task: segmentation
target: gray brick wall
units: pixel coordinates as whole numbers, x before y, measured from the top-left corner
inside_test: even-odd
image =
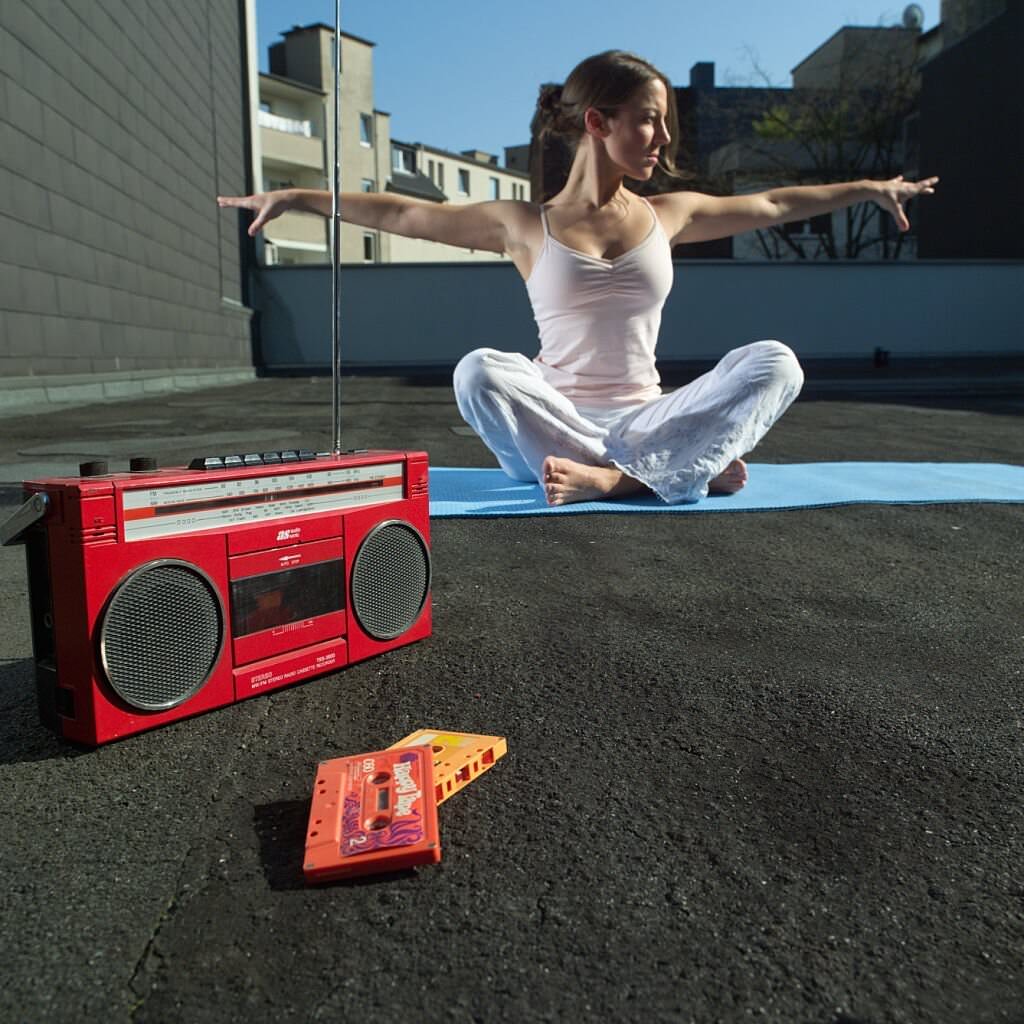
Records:
[[[247,158],[245,130],[242,4],[227,0],[51,0],[2,0],[0,7],[0,376],[239,366],[251,364],[250,313],[243,305],[243,239],[237,214],[216,209],[215,195],[245,190]]]

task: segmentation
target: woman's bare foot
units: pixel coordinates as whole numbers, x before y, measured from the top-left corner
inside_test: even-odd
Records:
[[[621,496],[646,490],[643,484],[614,467],[601,467],[582,464],[569,459],[550,456],[543,462],[542,481],[548,505],[559,505]]]
[[[709,494],[732,494],[738,492],[746,484],[748,477],[747,465],[740,459],[736,459],[728,465],[723,472],[709,483]]]

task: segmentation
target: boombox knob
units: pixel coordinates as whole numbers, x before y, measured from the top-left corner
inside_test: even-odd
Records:
[[[107,475],[109,471],[107,460],[94,460],[85,462],[79,463],[79,475],[83,477],[87,477]]]
[[[157,470],[158,466],[157,461],[154,457],[144,456],[131,457],[129,464],[130,473],[138,473],[151,472]]]

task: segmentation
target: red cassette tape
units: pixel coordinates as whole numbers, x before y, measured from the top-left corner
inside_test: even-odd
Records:
[[[330,760],[319,764],[307,832],[303,872],[307,882],[318,883],[373,873],[382,873],[438,862],[441,856],[433,778],[433,757],[429,748],[417,747],[376,752]]]

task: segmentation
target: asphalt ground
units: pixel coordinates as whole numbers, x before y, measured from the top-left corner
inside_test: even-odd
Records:
[[[3,952],[2,1021],[769,1021],[837,1024],[1024,1021],[1024,848],[1022,803],[1024,720],[1024,511],[1019,505],[960,505],[843,508],[699,516],[567,516],[432,522],[434,635],[324,678],[86,752],[52,736],[37,720],[22,550],[0,548],[0,794],[4,810],[0,897]],[[300,871],[314,767],[325,758],[379,749],[421,726],[507,736],[509,755],[441,807],[442,863],[359,883],[305,888]],[[0,424],[0,515],[16,506],[20,479],[96,456],[156,455],[167,466],[210,452],[330,445],[329,381],[291,379],[6,418]],[[750,459],[756,462],[867,459],[1020,462],[1022,402],[955,392],[941,397],[798,401]],[[358,378],[343,385],[346,447],[426,448],[434,465],[493,465],[479,440],[452,432],[460,422],[447,385]]]

